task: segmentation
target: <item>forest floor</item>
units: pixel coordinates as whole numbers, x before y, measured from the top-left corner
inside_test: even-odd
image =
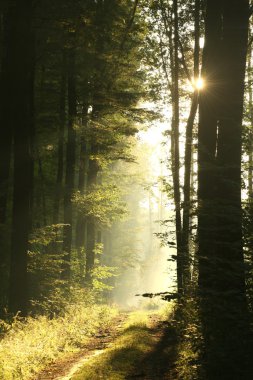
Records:
[[[158,380],[174,380],[176,377],[175,363],[177,355],[176,349],[177,345],[177,338],[175,329],[171,323],[158,312],[142,311],[120,314],[112,327],[102,335],[95,336],[80,352],[55,363],[40,374],[36,380],[96,380],[100,379],[107,380],[135,379]]]

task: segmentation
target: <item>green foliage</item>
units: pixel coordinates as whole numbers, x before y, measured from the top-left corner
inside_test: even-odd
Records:
[[[117,276],[117,271],[119,270],[115,267],[111,267],[104,265],[96,265],[92,271],[91,273],[92,283],[93,288],[95,292],[100,292],[106,290],[112,290],[113,286],[106,284],[105,281],[113,277]]]
[[[30,286],[30,302],[33,310],[37,312],[47,313],[58,313],[64,306],[66,302],[66,282],[61,278],[62,266],[64,260],[65,254],[60,251],[62,239],[62,230],[64,226],[63,224],[54,225],[48,226],[35,230],[30,239],[30,246],[28,267]]]
[[[121,194],[119,188],[115,185],[109,184],[95,185],[87,194],[82,194],[78,190],[73,197],[73,202],[84,215],[85,216],[94,218],[97,225],[105,227],[111,226],[114,221],[121,219],[127,214],[126,205],[121,198]]]
[[[52,243],[61,243],[62,241],[62,231],[65,225],[66,224],[54,224],[47,226],[34,230],[32,234],[31,233],[30,241],[29,241],[31,245],[37,248],[47,246]]]
[[[181,304],[176,306],[175,313],[175,318],[174,322],[177,328],[179,337],[178,352],[178,356],[176,364],[178,379],[191,380],[204,379],[202,363],[203,343],[203,338],[201,329],[201,325],[198,302],[196,296],[189,296],[181,301]]]

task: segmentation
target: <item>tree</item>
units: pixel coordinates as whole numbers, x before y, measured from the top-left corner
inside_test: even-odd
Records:
[[[158,63],[159,76],[160,94],[163,99],[171,108],[171,126],[168,132],[170,139],[170,155],[169,159],[172,175],[172,186],[174,195],[176,232],[178,292],[181,298],[186,294],[190,278],[190,255],[189,251],[191,211],[193,207],[191,190],[193,138],[194,122],[196,117],[198,104],[198,90],[196,84],[199,77],[200,49],[199,43],[200,35],[200,2],[196,0],[185,4],[179,1],[169,2],[162,0],[153,3],[151,8],[153,19],[152,30],[151,34],[156,35],[156,41],[151,43],[158,45],[156,49],[152,46],[152,51],[155,56],[153,65]],[[180,147],[180,138],[185,139],[185,153]],[[182,180],[180,170],[184,166],[184,177]],[[155,24],[160,23],[157,33]],[[188,111],[189,115],[185,121],[185,115]],[[194,41],[194,49],[192,47]]]
[[[28,241],[31,224],[31,200],[33,181],[33,147],[32,143],[34,130],[33,129],[33,96],[34,74],[34,45],[32,25],[32,1],[28,1],[23,5],[19,1],[15,1],[9,5],[9,35],[12,38],[10,47],[12,59],[8,62],[10,69],[9,85],[12,97],[9,101],[12,106],[11,112],[8,116],[10,122],[5,126],[13,132],[14,149],[13,205],[12,220],[12,240],[10,274],[10,294],[9,303],[10,311],[15,313],[19,311],[25,315],[27,311],[28,296],[27,281],[27,261]]]
[[[64,222],[65,226],[64,233],[63,248],[66,255],[65,266],[62,275],[68,279],[70,278],[70,266],[72,242],[73,219],[72,198],[75,187],[75,174],[76,152],[76,132],[75,128],[76,108],[76,72],[75,68],[76,64],[75,59],[75,46],[71,46],[75,43],[75,36],[72,36],[70,43],[71,47],[68,52],[67,77],[68,99],[68,133],[66,149],[66,168],[65,183],[64,206]]]
[[[200,93],[200,106],[198,164],[199,168],[198,178],[199,182],[198,199],[199,204],[198,229],[199,283],[204,335],[207,353],[208,378],[216,380],[220,373],[225,373],[224,378],[244,378],[245,350],[245,335],[247,331],[247,313],[243,254],[242,245],[241,192],[241,144],[244,79],[246,60],[249,9],[248,1],[207,1],[206,5],[205,38],[205,45],[203,55],[202,75],[206,83],[206,89]]]

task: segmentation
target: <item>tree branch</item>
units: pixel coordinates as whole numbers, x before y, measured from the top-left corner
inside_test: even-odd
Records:
[[[178,40],[179,44],[180,52],[182,56],[182,59],[180,60],[184,69],[186,75],[188,80],[190,81],[188,82],[192,82],[192,78],[191,77],[190,72],[187,66],[184,53],[183,46],[179,38]]]

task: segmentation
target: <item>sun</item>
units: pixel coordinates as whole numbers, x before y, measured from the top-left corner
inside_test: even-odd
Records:
[[[202,90],[204,88],[205,84],[203,78],[199,77],[199,78],[193,80],[193,83],[194,87],[198,90]]]
[[[190,82],[190,80],[187,81],[187,85],[186,89],[190,91],[190,92],[194,92],[195,90],[200,91],[206,86],[206,84],[203,78],[201,77],[196,78],[192,77]]]

